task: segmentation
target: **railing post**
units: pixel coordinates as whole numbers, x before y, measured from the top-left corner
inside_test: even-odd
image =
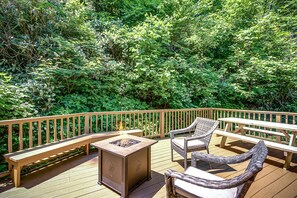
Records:
[[[85,114],[85,118],[84,131],[85,134],[89,134],[89,114]]]
[[[276,121],[277,123],[281,123],[281,115],[276,115]]]
[[[208,115],[209,119],[213,119],[213,109],[211,107],[209,110],[209,117]]]
[[[8,127],[8,153],[11,153],[12,151],[12,124],[9,124]]]
[[[165,121],[164,118],[164,111],[161,111],[160,114],[160,137],[163,138],[165,137],[164,130],[165,123],[163,122]]]

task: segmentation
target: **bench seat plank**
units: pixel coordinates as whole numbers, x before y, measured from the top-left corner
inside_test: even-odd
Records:
[[[214,133],[218,135],[232,137],[230,138],[240,139],[240,140],[248,142],[257,144],[260,140],[260,139],[255,138],[242,135],[236,134],[229,132],[225,132],[220,130],[216,130]],[[278,143],[277,142],[273,142],[265,140],[263,140],[265,143],[267,147],[269,147],[273,148],[287,152],[297,153],[297,147],[292,146]]]
[[[280,132],[272,131],[261,129],[254,128],[248,127],[243,127],[244,130],[254,131],[263,133],[267,134],[280,136],[285,137],[286,137],[286,135]]]

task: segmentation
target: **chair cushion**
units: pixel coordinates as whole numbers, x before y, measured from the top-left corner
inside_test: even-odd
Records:
[[[199,186],[183,181],[179,179],[176,179],[174,184],[176,188],[177,192],[183,194],[182,191],[186,191],[186,192],[199,197],[216,198],[231,198],[236,197],[237,189],[236,187],[229,189],[214,189],[206,188]],[[193,167],[189,167],[184,173],[190,175],[210,180],[225,180],[222,178],[217,176],[201,170],[197,169]]]
[[[194,140],[188,141],[188,149],[204,148],[206,147],[205,143],[197,139],[198,140]],[[177,139],[173,139],[172,142],[176,145],[182,149],[184,149],[184,138],[175,138]]]

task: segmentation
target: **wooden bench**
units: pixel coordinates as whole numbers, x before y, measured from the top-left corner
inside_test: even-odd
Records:
[[[291,163],[293,153],[297,153],[297,147],[291,145],[287,145],[275,142],[264,140],[265,143],[267,147],[268,147],[280,150],[286,152],[286,158],[284,166],[284,169],[288,169],[290,166],[290,161]],[[224,146],[226,139],[224,138],[229,137],[236,139],[242,140],[243,141],[252,143],[257,144],[261,139],[256,138],[238,134],[233,133],[220,130],[216,130],[214,133],[218,135],[223,136],[222,143],[221,141],[220,147],[224,147]]]
[[[122,134],[126,133],[138,136],[142,136],[143,132],[142,130],[137,129],[135,130],[119,131],[99,133],[83,135],[72,138],[65,140],[60,141],[51,143],[44,145],[11,153],[5,154],[4,157],[9,166],[9,170],[11,174],[15,187],[20,186],[20,176],[21,170],[24,165],[27,165],[42,159],[47,158],[60,153],[76,148],[80,147],[85,146],[85,151],[88,156],[89,152],[90,143],[102,140]]]

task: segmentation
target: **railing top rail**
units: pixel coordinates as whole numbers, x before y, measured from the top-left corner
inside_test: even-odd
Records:
[[[101,114],[105,114],[103,115],[110,114],[122,114],[139,113],[145,113],[162,112],[168,112],[185,111],[202,110],[209,110],[209,108],[189,108],[185,109],[165,109],[149,110],[138,110],[122,111],[113,111],[97,112],[90,112],[87,114],[99,114],[97,115]]]
[[[25,118],[18,119],[4,120],[0,120],[0,126],[3,125],[14,124],[21,123],[25,123],[38,121],[51,120],[64,118],[71,117],[83,116],[87,114],[85,113],[77,113],[75,114],[68,114],[62,115],[46,116],[39,117]]]
[[[207,109],[214,110],[221,110],[226,111],[241,112],[259,113],[273,114],[280,115],[286,114],[293,115],[297,115],[297,113],[293,112],[286,112],[270,111],[254,110],[250,110],[236,109],[232,109],[216,108],[209,108]]]
[[[168,109],[148,110],[139,110],[119,111],[115,111],[95,112],[89,112],[70,114],[61,115],[47,116],[38,117],[26,118],[17,119],[5,120],[0,120],[0,126],[3,125],[15,124],[33,122],[38,121],[51,120],[64,118],[71,117],[83,116],[90,115],[102,115],[121,114],[140,113],[144,113],[163,112],[170,112],[183,111],[202,110],[208,110],[208,108],[190,108],[186,109]]]
[[[104,115],[121,114],[142,113],[166,112],[181,112],[197,110],[219,110],[226,111],[252,113],[263,113],[267,114],[284,115],[292,115],[296,116],[297,114],[297,113],[289,112],[266,111],[252,110],[232,109],[216,108],[189,108],[185,109],[167,109],[147,110],[139,110],[119,111],[115,111],[95,112],[88,112],[72,114],[59,115],[49,116],[36,117],[6,120],[0,120],[0,126],[12,124],[16,124],[32,122],[50,120],[65,118],[70,117],[84,116],[89,115],[89,116],[96,115]]]

